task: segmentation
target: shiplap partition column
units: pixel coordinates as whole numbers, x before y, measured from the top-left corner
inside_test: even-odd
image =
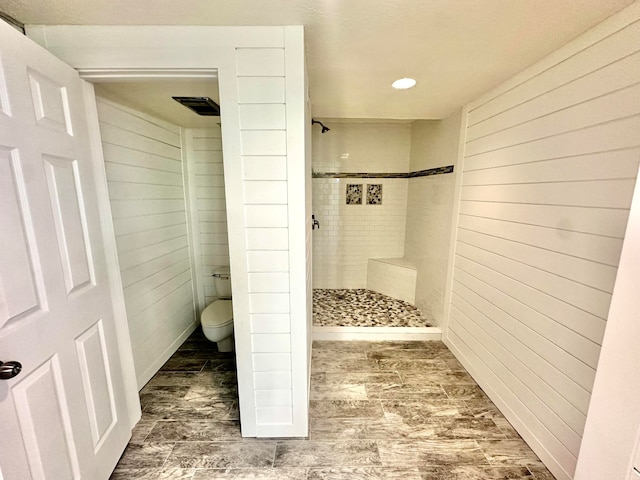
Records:
[[[97,104],[103,152],[125,301],[135,365],[138,388],[142,388],[197,326],[192,285],[182,169],[180,128],[154,117],[103,99],[98,99]]]
[[[270,423],[292,424],[291,326],[288,225],[287,164],[285,69],[285,48],[271,49],[242,49],[238,51],[238,73],[242,163],[244,176],[242,193],[246,227],[249,304],[256,414],[256,421],[259,426]]]
[[[640,4],[636,3],[469,105],[467,109],[464,152],[450,308],[446,342],[559,480],[573,478],[588,408],[640,158]]]
[[[28,26],[28,35],[78,70],[87,79],[141,78],[206,77],[217,70],[222,116],[222,139],[230,261],[233,291],[234,321],[242,436],[307,436],[308,420],[310,291],[308,199],[307,193],[310,159],[305,142],[310,124],[308,117],[303,28],[299,26],[274,27],[80,26]],[[286,244],[281,236],[286,232]]]

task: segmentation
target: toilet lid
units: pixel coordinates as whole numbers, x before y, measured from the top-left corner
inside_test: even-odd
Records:
[[[201,316],[201,322],[203,326],[210,326],[210,327],[227,325],[233,321],[232,300],[215,300],[213,303],[206,307]]]

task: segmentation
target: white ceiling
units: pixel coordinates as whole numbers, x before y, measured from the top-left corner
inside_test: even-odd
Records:
[[[173,124],[189,128],[199,128],[210,127],[220,122],[220,117],[211,117],[198,115],[186,107],[173,100],[171,96],[181,96],[210,97],[219,104],[218,85],[216,79],[206,82],[194,82],[186,81],[168,82],[164,81],[158,82],[119,82],[99,83],[95,84],[96,95],[153,115]]]
[[[26,24],[209,25],[305,25],[307,56],[314,116],[326,118],[378,118],[401,119],[441,118],[562,45],[634,0],[251,0],[2,0],[0,10]],[[405,75],[417,79],[418,86],[409,91],[394,91],[389,87],[392,81]]]

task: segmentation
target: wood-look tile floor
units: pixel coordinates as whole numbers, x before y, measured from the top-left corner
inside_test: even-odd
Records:
[[[233,479],[262,480],[366,480],[391,479],[414,480],[550,480],[554,478],[454,357],[442,342],[314,342],[311,383],[310,432],[308,439],[243,439],[240,434],[234,361],[232,355],[219,353],[197,331],[176,353],[141,392],[143,415],[111,479],[116,480],[143,480],[170,479],[193,480]]]

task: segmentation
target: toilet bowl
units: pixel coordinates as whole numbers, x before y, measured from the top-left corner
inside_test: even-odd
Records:
[[[232,300],[216,300],[204,309],[201,315],[201,323],[204,335],[209,340],[217,343],[218,351],[223,352],[229,352],[233,351],[234,340],[233,339],[233,321]]]
[[[209,340],[217,343],[218,351],[223,352],[229,352],[233,351],[234,344],[233,331],[233,311],[231,297],[231,285],[229,267],[219,267],[213,270],[214,283],[218,294],[221,298],[208,305],[202,313],[200,319],[204,335]]]

